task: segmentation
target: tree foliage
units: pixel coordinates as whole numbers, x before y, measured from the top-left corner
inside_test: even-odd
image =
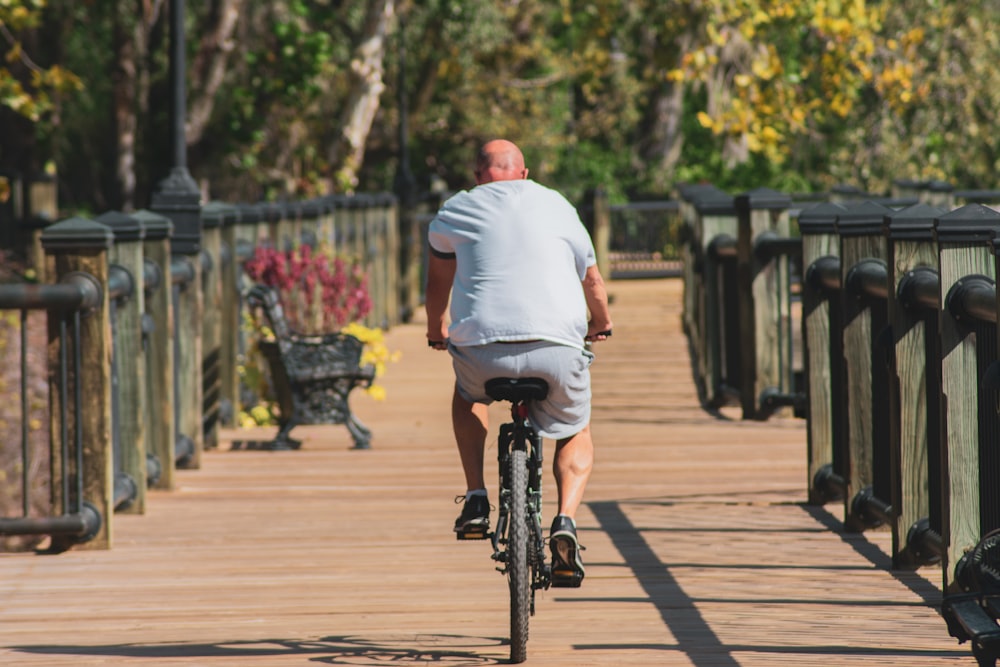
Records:
[[[729,190],[765,186],[791,191],[823,190],[841,182],[885,192],[895,179],[943,179],[964,187],[993,187],[999,154],[993,119],[1000,83],[992,61],[999,45],[988,3],[955,3],[939,0],[483,0],[186,0],[188,118],[186,132],[188,167],[216,198],[233,200],[330,191],[391,189],[399,166],[401,122],[406,109],[408,153],[420,189],[442,181],[451,189],[469,186],[474,149],[485,140],[503,135],[523,145],[533,176],[576,196],[600,184],[616,197],[669,194],[676,183],[707,180]],[[0,167],[21,173],[56,164],[67,208],[142,207],[170,165],[169,0],[10,0],[0,4],[0,31],[7,57],[0,71]]]

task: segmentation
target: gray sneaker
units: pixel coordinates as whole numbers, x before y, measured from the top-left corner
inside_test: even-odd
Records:
[[[550,531],[549,543],[552,556],[551,575],[551,583],[553,587],[568,587],[575,588],[580,586],[585,575],[585,570],[579,553],[584,549],[579,543],[577,537],[575,523],[570,517],[563,515],[558,515],[554,518]]]

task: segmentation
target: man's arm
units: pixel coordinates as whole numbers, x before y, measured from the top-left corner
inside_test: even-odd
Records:
[[[612,322],[610,316],[607,293],[603,278],[596,264],[589,267],[582,283],[585,297],[590,316],[587,336],[587,340],[604,340],[607,336],[597,334],[612,331]]]
[[[430,252],[429,257],[425,295],[425,309],[427,317],[427,337],[436,349],[446,349],[448,334],[446,315],[450,294],[456,269],[456,260],[452,258],[442,258]]]

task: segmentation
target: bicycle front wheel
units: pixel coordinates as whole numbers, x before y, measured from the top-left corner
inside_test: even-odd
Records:
[[[531,598],[531,577],[529,569],[529,536],[527,512],[527,462],[526,453],[522,450],[514,450],[508,460],[510,467],[508,476],[511,496],[506,565],[510,594],[510,619],[511,663],[520,663],[526,660]]]

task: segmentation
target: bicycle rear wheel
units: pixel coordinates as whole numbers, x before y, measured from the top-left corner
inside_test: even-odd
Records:
[[[529,534],[527,514],[527,464],[526,453],[522,450],[514,450],[509,458],[510,510],[506,565],[510,594],[510,621],[511,663],[521,663],[526,659],[531,599],[531,575],[529,565]]]

